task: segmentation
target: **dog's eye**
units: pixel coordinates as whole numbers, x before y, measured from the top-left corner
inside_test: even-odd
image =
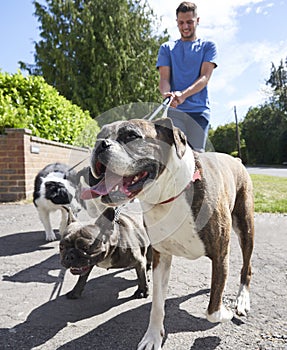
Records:
[[[118,132],[118,136],[117,141],[126,144],[137,139],[139,139],[143,138],[141,131],[133,127],[134,128],[130,128],[122,127],[124,128],[120,128]]]
[[[88,256],[88,254],[87,250],[80,250],[80,252],[84,257],[87,256]]]
[[[89,246],[89,245],[84,244],[86,245],[78,244],[76,245],[77,249],[81,250],[83,252],[88,252],[90,247]]]
[[[82,252],[86,254],[87,253],[89,252],[90,246],[87,242],[87,240],[85,239],[80,238],[78,239],[77,239],[75,243],[75,247]]]
[[[125,135],[125,137],[124,142],[127,143],[133,141],[137,139],[142,138],[142,136],[138,133],[136,131],[132,130],[133,131],[129,131],[129,133]]]
[[[85,245],[81,247],[81,250],[85,253],[87,253],[88,252],[90,248],[89,245]]]

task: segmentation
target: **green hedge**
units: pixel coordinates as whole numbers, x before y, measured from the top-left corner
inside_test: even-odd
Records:
[[[33,135],[43,138],[68,144],[83,146],[91,146],[95,143],[96,136],[99,131],[98,124],[90,117],[89,112],[80,110],[82,109],[75,105],[59,94],[57,90],[46,83],[43,77],[37,76],[29,76],[25,77],[19,72],[12,75],[0,72],[0,133],[3,133],[5,128],[27,128],[31,130]]]

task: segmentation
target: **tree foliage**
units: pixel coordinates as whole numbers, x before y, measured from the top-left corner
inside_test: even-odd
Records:
[[[274,105],[269,103],[263,105],[258,107],[250,108],[242,124],[242,136],[244,137],[248,151],[248,163],[267,164],[275,164],[282,163],[287,153],[287,146],[286,137],[287,123],[286,114]]]
[[[287,57],[284,64],[282,59],[278,67],[272,62],[270,76],[266,83],[266,84],[271,86],[273,93],[269,101],[262,105],[257,107],[250,108],[243,122],[242,132],[245,139],[248,151],[249,162],[253,163],[280,164],[287,161]]]
[[[215,130],[210,130],[209,135],[210,142],[211,142],[213,147],[216,152],[227,153],[234,156],[238,157],[239,155],[238,144],[237,140],[236,125],[234,121],[225,125],[217,127]],[[246,149],[245,141],[241,136],[240,141],[240,145],[242,161],[245,163],[247,162]],[[239,133],[241,133],[241,123],[239,123]]]
[[[82,137],[89,132],[93,131],[93,136],[90,141],[94,141],[99,130],[97,123],[93,121],[88,112],[84,112],[77,106],[69,101],[58,93],[56,89],[46,83],[43,77],[39,77],[31,76],[25,77],[19,72],[10,76],[8,73],[0,73],[0,133],[3,133],[5,128],[27,128],[31,130],[33,135],[52,140],[70,144],[84,145],[89,146],[89,139]],[[90,124],[93,123],[93,128]]]
[[[168,38],[165,32],[161,37],[153,33],[158,21],[146,2],[139,0],[46,0],[46,6],[35,0],[35,14],[40,23],[41,39],[35,46],[35,65],[31,65],[21,62],[21,68],[26,69],[32,74],[38,74],[43,75],[46,81],[53,86],[64,96],[92,114],[93,118],[114,107],[132,102],[147,101],[159,101],[158,87],[158,75],[155,68],[156,57],[160,43]]]
[[[243,161],[252,164],[281,164],[287,162],[287,57],[284,64],[282,59],[280,64],[277,68],[273,62],[272,64],[270,76],[266,83],[272,87],[273,93],[270,99],[263,104],[255,107],[251,107],[244,119],[239,125],[241,133],[241,147],[243,157]],[[235,128],[235,124],[231,123],[218,128],[209,135],[216,151],[233,154],[232,149],[236,145]]]
[[[283,111],[287,112],[287,56],[284,63],[283,64],[283,60],[281,60],[279,65],[277,68],[273,62],[272,65],[270,74],[270,78],[267,80],[266,84],[271,86],[272,87],[274,92],[272,97],[271,99],[272,103],[276,104],[277,108]]]
[[[235,123],[230,123],[223,126],[221,126],[217,127],[210,138],[214,148],[217,152],[221,152],[230,154],[235,151],[237,150],[236,127]]]

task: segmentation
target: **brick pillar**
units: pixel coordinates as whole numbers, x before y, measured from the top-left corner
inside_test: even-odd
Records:
[[[5,129],[5,134],[0,136],[0,201],[5,202],[16,201],[26,199],[25,176],[25,136],[30,137],[31,131],[27,129]]]

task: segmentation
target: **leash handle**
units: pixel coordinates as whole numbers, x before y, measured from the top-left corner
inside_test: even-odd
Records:
[[[171,103],[172,99],[171,97],[167,97],[160,105],[148,118],[149,122],[150,121],[155,118],[156,114],[157,115],[164,107],[165,109],[162,116],[164,119],[167,115],[167,111]]]
[[[166,98],[163,103],[165,108],[163,113],[162,118],[167,118],[167,113],[170,106],[173,98],[171,96],[167,98]]]

